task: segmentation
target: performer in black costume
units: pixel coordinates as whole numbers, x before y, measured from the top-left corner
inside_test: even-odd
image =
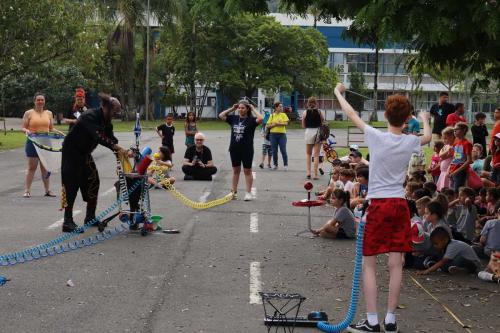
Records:
[[[95,217],[99,187],[99,177],[97,169],[91,154],[99,143],[100,144],[114,151],[119,151],[124,149],[117,145],[118,141],[113,133],[113,127],[111,121],[114,115],[118,115],[121,109],[121,105],[118,99],[102,93],[99,95],[101,99],[101,107],[97,109],[91,109],[86,111],[79,117],[71,131],[67,135],[64,140],[62,150],[62,162],[61,166],[62,182],[62,206],[64,209],[64,222],[62,228],[62,232],[72,232],[76,230],[83,232],[73,220],[73,206],[79,188],[83,198],[87,203],[85,223],[91,220]]]

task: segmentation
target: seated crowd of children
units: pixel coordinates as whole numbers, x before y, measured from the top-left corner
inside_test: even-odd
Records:
[[[492,155],[482,160],[483,152],[483,145],[472,145],[465,137],[469,127],[464,123],[456,123],[455,128],[447,127],[442,133],[443,141],[434,142],[434,154],[427,168],[423,156],[415,156],[410,162],[405,190],[411,214],[411,226],[413,246],[413,252],[405,254],[405,268],[419,269],[418,274],[428,274],[439,269],[451,274],[480,271],[478,275],[483,280],[500,282],[500,189],[498,185],[496,168],[500,161],[500,134],[494,138],[494,147],[499,147],[498,151],[493,147]],[[327,238],[344,239],[354,239],[356,235],[356,218],[361,217],[368,189],[369,165],[351,163],[355,157],[352,153],[350,160],[332,168],[331,182],[325,192],[319,193],[319,199],[329,200],[335,210],[333,217],[322,227],[313,231],[315,235]],[[490,259],[485,270],[479,259]],[[356,157],[361,154],[356,152]]]

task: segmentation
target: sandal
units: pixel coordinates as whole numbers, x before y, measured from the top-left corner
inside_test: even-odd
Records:
[[[310,180],[312,178],[310,177],[312,176],[308,175],[307,174],[306,179]]]
[[[55,193],[54,195],[50,190],[46,192],[44,196],[47,197],[56,197]]]
[[[31,196],[30,192],[28,191],[26,191],[23,195],[24,198],[30,198]]]

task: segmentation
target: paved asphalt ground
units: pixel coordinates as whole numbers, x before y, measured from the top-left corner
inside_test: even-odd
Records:
[[[152,190],[152,213],[163,216],[162,227],[178,228],[182,233],[175,235],[159,233],[143,237],[134,232],[126,232],[102,243],[58,256],[10,267],[0,267],[0,274],[11,279],[0,291],[0,332],[267,332],[263,322],[263,307],[253,293],[257,291],[297,292],[307,297],[301,310],[302,316],[313,310],[325,310],[333,322],[338,322],[345,316],[349,302],[355,244],[351,241],[336,241],[295,236],[306,224],[306,209],[291,207],[291,202],[305,198],[303,184],[305,179],[304,146],[301,131],[291,131],[288,136],[289,172],[255,169],[255,201],[232,201],[225,205],[198,212],[184,206],[163,190]],[[0,153],[0,252],[5,253],[48,241],[60,235],[59,220],[63,217],[59,209],[60,174],[51,176],[52,189],[59,194],[57,198],[45,198],[38,173],[32,189],[32,199],[22,199],[25,165],[24,150],[19,149]],[[500,332],[500,285],[480,281],[474,276],[453,277],[438,273],[417,280],[475,332]],[[398,321],[403,332],[462,332],[466,331],[434,300],[409,278],[415,272],[405,272]],[[183,182],[180,168],[184,147],[181,131],[175,137],[174,174],[179,180],[176,187],[188,197],[197,200],[208,195],[208,200],[226,195],[230,189],[231,169],[227,151],[229,132],[213,131],[206,133],[219,171],[213,182]],[[114,156],[101,146],[94,154],[101,178],[99,210],[105,209],[114,201],[115,193],[111,188],[116,179]],[[379,256],[380,316],[384,316],[388,277],[385,256]],[[321,225],[331,214],[330,207],[313,208],[313,225]],[[160,141],[151,131],[143,134],[143,145],[158,146]],[[133,134],[119,133],[121,144],[128,147],[133,141]],[[255,145],[256,151],[255,166],[259,163],[261,139],[256,136]],[[314,183],[316,189],[326,184],[328,178],[324,177]],[[84,210],[83,201],[78,197],[75,210]],[[315,329],[297,328],[295,332],[319,332]],[[361,301],[356,320],[365,312]],[[345,133],[337,133],[340,142],[345,141]],[[84,212],[74,218],[81,224]],[[67,286],[68,280],[73,280],[74,287]]]

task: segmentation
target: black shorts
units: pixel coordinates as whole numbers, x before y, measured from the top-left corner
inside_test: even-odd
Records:
[[[338,230],[335,238],[338,239],[352,239],[352,237],[347,236],[345,232],[342,228],[339,228]]]
[[[252,167],[253,158],[254,152],[252,148],[252,150],[234,149],[235,150],[230,150],[230,154],[231,162],[233,167],[240,167],[242,163],[243,164],[243,168],[247,169],[251,169]]]

